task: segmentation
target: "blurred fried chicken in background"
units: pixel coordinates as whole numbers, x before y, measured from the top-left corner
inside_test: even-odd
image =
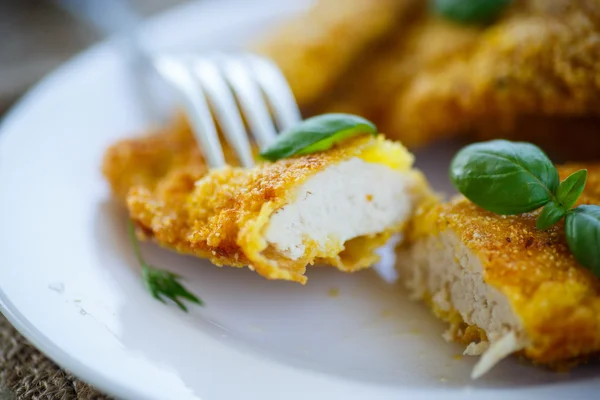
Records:
[[[271,32],[254,46],[256,51],[267,55],[278,64],[283,71],[300,105],[306,106],[314,103],[332,88],[342,74],[362,55],[364,51],[390,35],[419,2],[418,0],[355,0],[350,3],[344,0],[327,0],[317,2],[315,6],[306,13],[286,22],[277,32]]]
[[[425,1],[400,0],[344,2],[341,8],[339,0],[320,0],[312,10],[256,44],[255,49],[277,61],[290,82],[305,115],[334,111],[357,113],[375,121],[383,132],[411,147],[427,144],[438,138],[459,135],[473,135],[479,138],[502,137],[536,142],[548,150],[574,148],[579,159],[598,156],[600,112],[600,0],[515,0],[499,19],[488,25],[462,25],[433,14]],[[327,10],[345,10],[341,13]]]

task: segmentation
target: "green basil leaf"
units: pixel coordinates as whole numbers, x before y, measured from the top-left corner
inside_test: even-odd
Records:
[[[559,186],[556,193],[556,197],[559,203],[567,210],[568,210],[574,206],[577,200],[581,195],[584,189],[588,175],[587,170],[579,170],[566,178]]]
[[[537,229],[541,230],[545,230],[549,228],[556,223],[566,215],[567,210],[558,203],[554,201],[550,201],[545,205],[537,219],[536,223]]]
[[[560,182],[557,170],[544,152],[536,146],[528,143],[498,140],[478,143],[467,146],[457,153],[452,161],[450,171],[450,177],[455,187],[470,200],[481,207],[498,214],[511,215],[532,211],[544,205],[554,198],[553,194],[558,187]]]
[[[594,274],[600,277],[600,206],[592,205],[582,205],[569,211],[565,220],[565,232],[568,245],[571,251],[580,264],[592,270]]]
[[[272,144],[260,153],[261,158],[271,161],[298,155],[308,154],[326,150],[330,148],[336,143],[340,142],[350,137],[362,134],[377,134],[377,128],[373,123],[361,117],[349,114],[326,114],[314,117],[305,120],[288,130],[281,133]]]
[[[509,0],[433,0],[431,4],[434,12],[444,17],[457,22],[470,24],[473,23],[486,23],[490,22],[500,15],[500,13],[513,1]]]

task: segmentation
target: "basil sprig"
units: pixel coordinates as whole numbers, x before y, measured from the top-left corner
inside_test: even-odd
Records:
[[[511,215],[532,211],[548,203],[552,198],[560,183],[558,172],[548,157],[537,147],[528,143],[517,143],[501,140],[496,140],[490,142],[478,143],[467,146],[457,153],[451,164],[451,178],[453,183],[462,194],[481,207],[498,214]]]
[[[458,152],[451,163],[450,178],[455,187],[466,197],[474,203],[487,210],[502,215],[514,215],[529,212],[543,207],[536,222],[537,228],[541,230],[547,229],[565,217],[565,233],[568,245],[578,262],[600,276],[600,206],[592,205],[584,205],[573,208],[584,189],[587,178],[587,170],[579,170],[560,182],[558,172],[553,164],[544,152],[536,146],[529,143],[499,140],[468,145]]]
[[[431,0],[431,6],[434,12],[444,17],[457,22],[465,24],[486,23],[493,21],[513,0]]]
[[[377,134],[377,128],[373,123],[359,116],[348,114],[335,113],[333,114],[325,114],[307,119],[278,135],[275,141],[260,153],[261,157],[266,160],[273,161],[294,156],[307,154],[324,151],[330,149],[333,145],[351,137],[361,134]]]

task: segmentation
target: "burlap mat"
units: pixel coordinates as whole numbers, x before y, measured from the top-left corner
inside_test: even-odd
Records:
[[[27,342],[10,324],[0,313],[0,400],[19,400],[24,399],[63,400],[86,399],[103,400],[109,398],[88,385],[79,380],[69,373],[61,369]]]

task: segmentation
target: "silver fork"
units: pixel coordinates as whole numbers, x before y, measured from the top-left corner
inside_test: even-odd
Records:
[[[146,74],[148,68],[155,72],[175,90],[186,113],[202,153],[210,168],[223,167],[226,163],[214,118],[216,120],[227,141],[236,154],[241,165],[248,168],[255,164],[245,120],[259,148],[263,148],[273,141],[278,131],[288,128],[301,120],[299,109],[287,82],[280,70],[272,61],[254,54],[237,54],[215,53],[202,55],[186,54],[155,54],[148,50],[137,35],[140,19],[124,0],[53,0],[77,17],[92,24],[101,34],[110,35],[122,34],[128,55],[133,58],[132,67],[140,70],[140,74],[133,75],[139,79]],[[148,96],[148,92],[141,95]]]
[[[270,60],[253,54],[215,54],[199,57],[200,56],[161,55],[154,58],[152,62],[163,78],[169,81],[179,94],[199,144],[210,167],[219,167],[225,165],[224,156],[212,115],[214,115],[228,143],[235,151],[242,166],[249,167],[255,164],[248,135],[242,117],[244,117],[258,145],[262,149],[274,140],[278,129],[283,130],[300,121],[301,117],[292,93],[282,73]]]

